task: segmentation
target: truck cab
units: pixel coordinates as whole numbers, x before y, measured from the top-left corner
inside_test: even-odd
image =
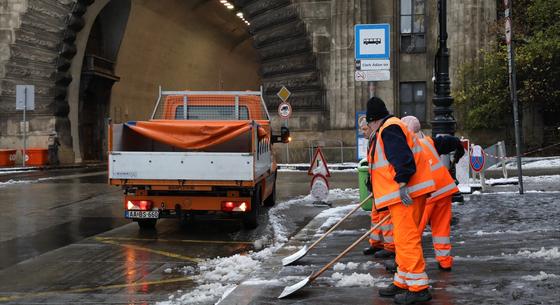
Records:
[[[144,121],[132,121],[120,124],[109,124],[109,183],[122,188],[124,192],[123,203],[125,217],[137,222],[142,229],[153,228],[159,218],[185,218],[201,214],[218,214],[241,219],[245,228],[252,229],[258,225],[258,211],[264,206],[275,205],[277,168],[272,152],[272,144],[280,142],[285,143],[289,141],[289,131],[284,128],[278,136],[272,133],[269,115],[261,93],[257,91],[202,92],[198,91],[165,91],[161,90],[150,120]]]

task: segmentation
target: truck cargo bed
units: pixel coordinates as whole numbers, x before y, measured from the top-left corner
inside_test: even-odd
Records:
[[[109,155],[109,179],[143,179],[166,180],[200,180],[204,181],[221,180],[250,181],[254,179],[254,159],[252,154],[248,153],[225,153],[203,152],[111,152]]]

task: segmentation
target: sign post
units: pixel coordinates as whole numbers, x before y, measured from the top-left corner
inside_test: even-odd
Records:
[[[524,193],[522,173],[521,146],[521,141],[520,126],[516,82],[516,78],[515,57],[513,37],[512,20],[512,1],[504,0],[505,12],[505,33],[508,52],[508,65],[510,92],[511,98],[513,105],[514,125],[515,129],[516,147],[518,177],[519,193],[522,194]]]
[[[278,91],[277,96],[283,101],[279,105],[278,109],[278,113],[280,117],[284,122],[284,126],[288,129],[288,121],[291,116],[292,112],[292,108],[291,106],[287,101],[291,94],[291,92],[284,86]],[[286,143],[286,163],[289,163],[289,143]]]
[[[27,132],[28,127],[27,123],[26,112],[28,110],[34,110],[35,106],[34,97],[34,85],[16,85],[16,110],[23,110],[23,167],[27,166],[26,165]]]

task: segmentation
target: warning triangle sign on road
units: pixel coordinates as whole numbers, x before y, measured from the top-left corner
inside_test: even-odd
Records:
[[[326,160],[320,148],[321,147],[317,147],[308,171],[308,175],[315,175],[320,174],[326,177],[330,177],[330,172],[329,172]]]

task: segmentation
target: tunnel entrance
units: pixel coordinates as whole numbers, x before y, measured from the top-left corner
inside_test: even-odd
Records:
[[[259,73],[261,66],[260,59],[247,26],[239,16],[217,1],[185,1],[179,0],[157,1],[136,1],[104,0],[106,4],[92,21],[87,40],[83,47],[84,52],[80,74],[79,93],[73,108],[77,112],[73,117],[78,121],[74,126],[73,136],[76,141],[74,149],[79,151],[81,161],[102,161],[107,159],[107,121],[109,117],[115,123],[138,120],[149,120],[158,94],[158,87],[168,90],[200,90],[204,91],[223,90],[259,90],[261,82]],[[103,3],[96,0],[94,5]]]
[[[107,160],[107,127],[108,123],[112,86],[121,79],[115,73],[115,64],[130,10],[130,1],[110,1],[103,9],[96,18],[90,32],[86,47],[82,65],[78,110],[80,149],[83,161],[96,161]]]

